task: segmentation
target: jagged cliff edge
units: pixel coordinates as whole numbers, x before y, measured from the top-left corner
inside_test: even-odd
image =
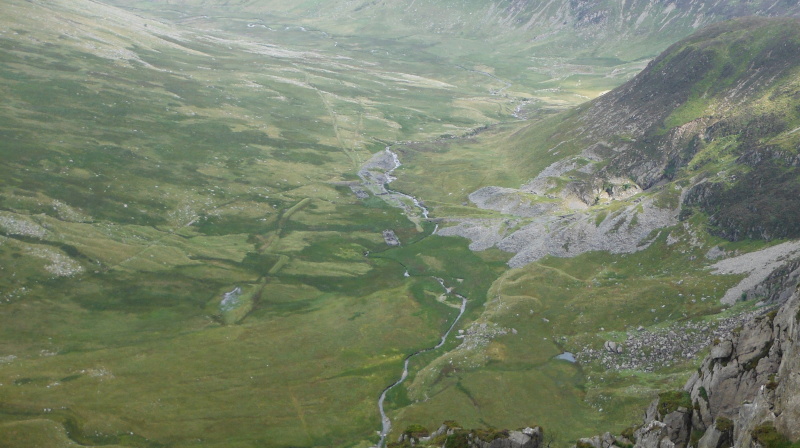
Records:
[[[627,431],[621,436],[604,435],[578,441],[578,448],[607,448],[611,446],[646,448],[716,448],[731,447],[744,448],[793,446],[790,441],[800,441],[800,286],[796,283],[791,288],[789,298],[779,307],[748,322],[729,339],[716,341],[698,370],[680,391],[666,392],[650,404],[642,425]]]
[[[663,392],[646,410],[642,424],[628,429],[619,435],[606,434],[578,440],[576,448],[727,448],[795,448],[800,446],[800,285],[800,269],[790,263],[790,272],[782,271],[783,279],[771,279],[763,284],[779,282],[786,289],[774,295],[782,304],[746,323],[729,338],[715,341],[700,367],[681,390]],[[464,430],[454,422],[446,422],[436,431],[429,435],[423,428],[418,432],[408,428],[391,447],[432,446],[475,448],[544,448],[553,445],[553,440],[539,427],[516,430]]]

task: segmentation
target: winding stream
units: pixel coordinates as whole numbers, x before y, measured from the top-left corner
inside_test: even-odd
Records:
[[[393,190],[386,189],[386,191],[391,194],[400,196],[409,199],[416,207],[420,209],[421,215],[425,219],[429,218],[429,210],[416,198],[410,195]],[[401,166],[398,155],[392,151],[387,147],[385,150],[392,158],[394,165],[395,166],[386,172],[387,182],[383,185],[387,185],[397,178],[391,175],[395,170]]]
[[[381,415],[382,423],[382,429],[380,435],[380,440],[376,448],[383,448],[386,441],[386,437],[392,429],[391,421],[385,412],[384,407],[384,402],[388,393],[393,389],[403,383],[408,375],[408,369],[411,359],[421,354],[436,350],[443,346],[447,338],[464,313],[466,308],[467,301],[466,297],[458,296],[462,301],[458,314],[446,332],[442,336],[440,341],[436,346],[420,350],[409,355],[405,359],[402,373],[400,379],[385,389],[380,396],[378,403],[378,407]],[[440,281],[445,290],[449,292],[448,288]]]
[[[399,379],[384,389],[378,400],[378,408],[381,416],[382,426],[380,433],[380,441],[375,448],[383,448],[386,443],[386,438],[391,431],[392,425],[391,420],[385,412],[384,405],[387,394],[406,380],[409,373],[409,363],[416,356],[439,349],[445,344],[446,340],[466,310],[467,298],[461,295],[455,294],[461,301],[458,314],[442,337],[437,345],[417,351],[407,356],[404,360],[402,373]],[[415,197],[396,191],[387,189],[386,185],[396,179],[392,174],[401,164],[397,155],[388,146],[384,151],[391,159],[392,167],[384,171],[383,176],[376,176],[363,168],[359,174],[363,182],[378,182],[381,189],[385,191],[384,195],[389,195],[394,198],[400,197],[411,201],[420,211],[420,215],[425,219],[429,219],[429,210]],[[448,287],[441,278],[433,277],[442,287],[446,294],[451,294],[452,288]],[[433,232],[439,229],[437,225]],[[409,276],[407,270],[404,275]]]

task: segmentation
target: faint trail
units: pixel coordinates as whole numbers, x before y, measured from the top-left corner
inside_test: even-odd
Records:
[[[280,240],[280,236],[283,230],[285,223],[290,219],[292,215],[306,207],[311,201],[313,199],[308,197],[303,199],[288,209],[286,209],[278,220],[277,229],[268,237],[258,249],[260,253],[277,256],[278,260],[270,269],[268,272],[269,275],[276,275],[292,258],[284,254],[268,252],[268,250],[276,241]]]
[[[496,75],[483,71],[468,68],[461,65],[456,65],[456,67],[466,71],[482,75],[503,83],[504,85],[502,88],[494,92],[495,94],[499,94],[511,87],[513,84],[510,82],[496,76]]]
[[[334,132],[340,148],[342,149],[351,161],[355,169],[359,168],[361,162],[353,149],[348,147],[341,135],[341,132],[338,123],[338,116],[325,95],[325,93],[310,82],[310,78],[308,73],[305,73],[306,79],[306,84],[312,88],[319,96],[331,120]]]
[[[289,391],[292,401],[292,402],[305,433],[308,438],[309,442],[313,445],[313,440],[309,431],[308,425],[305,419],[304,413],[300,404],[293,392]]]
[[[123,267],[123,265],[142,256],[145,252],[154,247],[162,247],[161,242],[168,237],[174,235],[177,230],[191,226],[196,223],[199,218],[199,216],[196,212],[187,223],[182,225],[178,225],[166,230],[161,230],[155,227],[159,232],[163,232],[161,236],[151,241],[140,250],[124,260],[104,268],[101,272],[107,272],[117,268]],[[234,200],[215,205],[207,210],[200,210],[199,213],[206,213],[235,202]]]
[[[271,246],[276,239],[279,239],[278,230],[274,232],[270,232],[268,238],[263,238],[260,234],[256,237],[262,244],[258,249],[260,253],[265,253]]]
[[[310,197],[306,197],[290,208],[284,212],[279,220],[278,225],[278,229],[277,231],[279,236],[287,220],[291,218],[292,215],[306,207],[310,203],[312,199]]]
[[[269,275],[275,275],[287,264],[292,260],[289,256],[282,254],[276,254],[280,259],[272,266],[268,272]]]
[[[539,263],[534,263],[538,266],[545,269],[553,271],[563,276],[580,283],[586,283],[586,281],[578,278],[560,269],[553,267],[545,265],[543,265]]]

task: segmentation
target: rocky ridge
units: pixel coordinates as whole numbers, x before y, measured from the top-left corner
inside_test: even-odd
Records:
[[[406,429],[400,436],[397,442],[388,444],[388,448],[402,448],[420,445],[429,446],[462,447],[467,448],[540,448],[549,446],[549,442],[545,438],[541,427],[528,427],[517,430],[465,430],[454,421],[446,421],[435,431],[431,434],[423,427],[414,425]]]
[[[675,447],[720,448],[733,446],[743,448],[786,446],[800,438],[800,287],[795,286],[788,289],[789,298],[779,307],[770,312],[748,322],[729,339],[717,340],[697,371],[681,390],[661,394],[648,408],[642,425],[619,436],[609,434],[579,441],[578,447],[606,448],[612,445],[648,448],[670,448]]]

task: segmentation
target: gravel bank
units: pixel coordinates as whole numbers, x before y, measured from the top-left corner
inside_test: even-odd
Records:
[[[561,216],[546,212],[536,215],[532,222],[513,232],[505,234],[503,230],[512,219],[467,219],[459,220],[457,225],[438,230],[438,234],[445,236],[461,236],[472,240],[470,248],[474,250],[483,250],[493,247],[516,254],[508,263],[510,267],[517,268],[538,260],[548,255],[563,257],[571,257],[590,251],[607,251],[613,253],[630,253],[644,249],[654,240],[654,231],[677,224],[678,209],[657,208],[651,199],[646,199],[638,203],[634,203],[601,220],[592,214],[580,212]]]
[[[721,300],[725,304],[731,305],[740,299],[743,293],[755,287],[766,279],[771,273],[785,264],[793,258],[800,257],[800,241],[793,241],[784,243],[758,251],[726,259],[718,262],[711,266],[714,274],[749,274],[739,284],[728,290]]]

